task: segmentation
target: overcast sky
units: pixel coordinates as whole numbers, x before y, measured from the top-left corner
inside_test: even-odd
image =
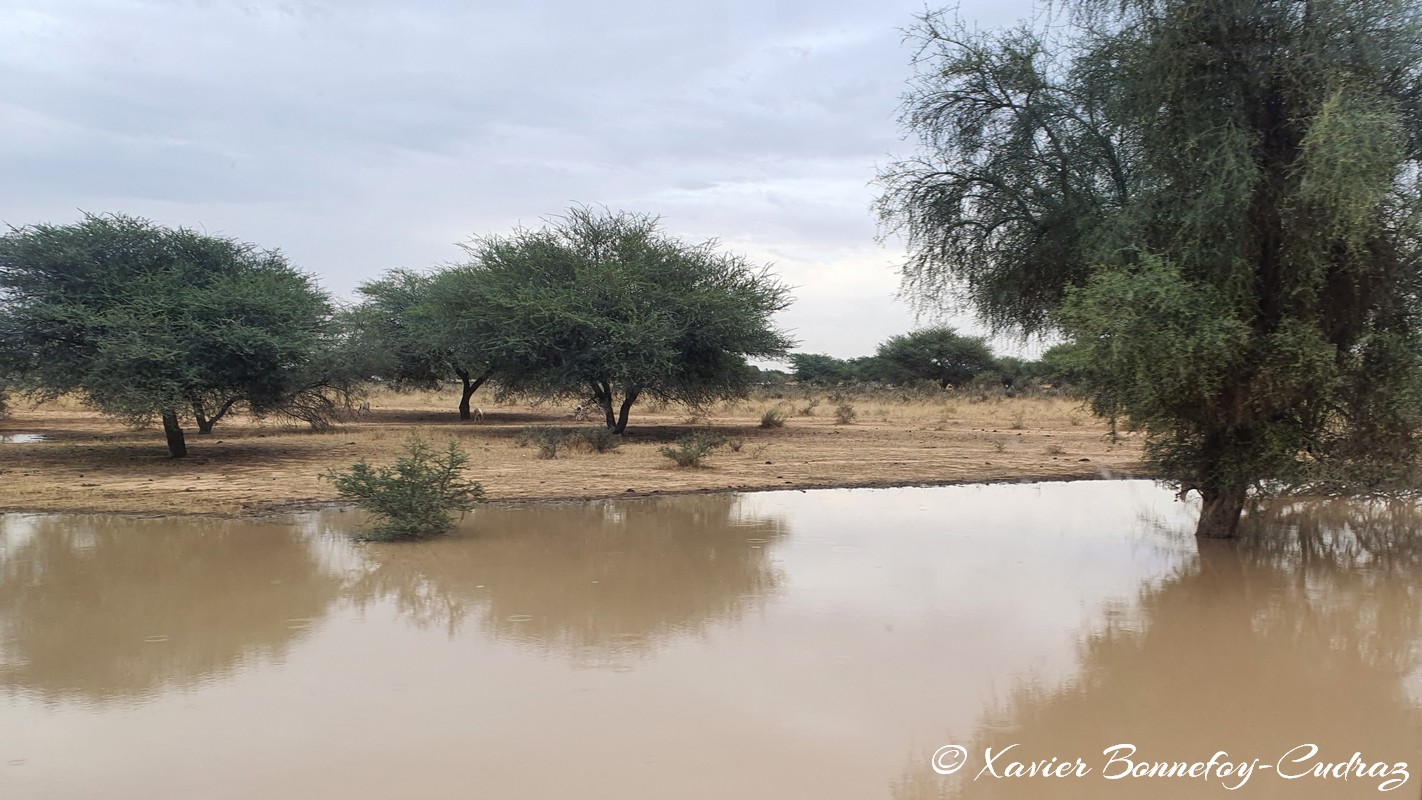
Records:
[[[915,326],[913,309],[896,298],[900,245],[876,240],[872,183],[878,167],[910,151],[895,122],[913,51],[901,32],[925,6],[914,0],[587,1],[438,2],[150,0],[0,0],[0,222],[73,222],[84,211],[130,213],[281,249],[338,297],[392,267],[429,268],[461,258],[455,243],[557,214],[575,202],[657,214],[671,233],[695,241],[711,238],[774,268],[795,288],[796,303],[780,319],[806,350],[848,357],[871,353],[877,341]],[[958,13],[986,28],[1030,15],[1032,0],[963,0]]]

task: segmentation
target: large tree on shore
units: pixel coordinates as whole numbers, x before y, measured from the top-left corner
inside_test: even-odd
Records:
[[[280,412],[334,382],[320,362],[328,346],[329,302],[308,276],[293,269],[280,254],[224,238],[158,226],[148,221],[121,215],[89,215],[72,226],[38,225],[15,229],[0,239],[0,367],[18,390],[43,399],[74,393],[99,410],[139,425],[161,419],[172,457],[187,455],[182,420],[193,419],[204,434],[234,407],[242,406],[258,414]]]
[[[1369,493],[1415,489],[1422,412],[1422,339],[1419,335],[1422,132],[1422,22],[1416,2],[1329,0],[1080,0],[1056,27],[977,34],[937,13],[924,16],[912,33],[922,47],[902,123],[920,143],[920,155],[885,169],[880,210],[887,229],[904,234],[911,254],[904,272],[907,289],[928,300],[965,299],[998,328],[1066,332],[1086,354],[1082,380],[1096,410],[1145,433],[1146,456],[1159,475],[1203,496],[1198,535],[1233,536],[1249,492],[1297,488]]]
[[[463,383],[458,413],[463,420],[471,419],[471,397],[494,373],[478,338],[460,335],[466,333],[434,315],[435,297],[449,284],[440,273],[423,273],[406,270],[391,270],[378,280],[365,283],[357,289],[364,300],[346,315],[346,321],[372,375],[397,389],[437,389],[453,374]]]
[[[434,296],[435,312],[453,339],[478,342],[498,368],[501,388],[552,397],[592,398],[603,411],[607,427],[618,433],[625,431],[631,407],[644,395],[694,404],[745,393],[754,377],[746,359],[783,357],[792,342],[772,325],[772,316],[789,304],[788,290],[764,269],[752,267],[742,256],[720,252],[714,242],[691,245],[664,234],[656,217],[575,207],[542,228],[477,239],[467,246],[471,262],[443,273]]]

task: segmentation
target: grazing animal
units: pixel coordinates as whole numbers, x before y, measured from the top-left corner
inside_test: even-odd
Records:
[[[370,413],[371,409],[369,401],[362,401],[359,405],[357,411],[358,415],[366,415]]]
[[[582,404],[578,404],[575,408],[574,413],[574,419],[578,421],[585,421],[587,417],[586,407]]]
[[[478,408],[474,408],[471,413],[471,417],[474,422],[484,422],[484,412]]]

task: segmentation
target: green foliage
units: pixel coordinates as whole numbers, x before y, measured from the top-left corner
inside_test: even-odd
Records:
[[[848,359],[840,359],[822,354],[810,354],[796,353],[789,357],[793,367],[793,377],[798,382],[826,386],[863,382],[893,382],[893,377],[887,373],[879,359],[873,356]]]
[[[1082,0],[1051,34],[1026,27],[980,35],[930,13],[917,28],[921,71],[906,102],[903,123],[920,142],[920,155],[886,169],[879,208],[887,229],[907,237],[906,288],[926,302],[966,298],[987,319],[1003,329],[1063,331],[1075,344],[1043,357],[1044,365],[1086,389],[1095,410],[1144,433],[1151,467],[1206,499],[1199,533],[1232,536],[1247,492],[1296,489],[1377,492],[1416,490],[1422,434],[1422,182],[1422,9],[1412,3],[1298,2],[1260,3],[1253,0]]]
[[[457,358],[438,325],[433,323],[428,312],[429,296],[436,279],[432,275],[405,270],[391,270],[378,280],[362,284],[356,289],[362,299],[360,304],[347,312],[343,321],[350,329],[356,353],[370,374],[396,390],[418,389],[431,390],[440,388],[452,375]]]
[[[793,377],[797,382],[830,385],[857,380],[855,372],[850,362],[827,355],[819,354],[796,353],[789,356],[793,371]]]
[[[773,369],[763,369],[751,365],[751,380],[755,385],[766,387],[782,386],[790,380],[791,375],[783,370]]]
[[[940,388],[967,383],[976,374],[992,370],[996,362],[990,350],[981,338],[963,336],[947,326],[938,326],[892,337],[879,346],[876,356],[893,383],[908,383],[921,380],[929,380],[938,384]]]
[[[427,538],[448,532],[453,523],[452,514],[466,512],[484,497],[482,485],[463,479],[469,458],[453,440],[443,452],[436,451],[428,442],[418,436],[412,436],[405,446],[406,455],[397,459],[393,467],[372,466],[363,460],[353,464],[346,472],[330,471],[323,476],[331,480],[341,497],[355,502],[357,506],[378,518],[375,527],[364,538],[383,541]]]
[[[660,447],[659,451],[663,456],[673,461],[677,467],[684,467],[698,468],[704,466],[704,460],[711,452],[727,443],[726,436],[708,432],[698,432],[678,439],[673,445]]]
[[[846,403],[841,403],[836,406],[835,414],[836,424],[851,424],[857,417],[857,412],[852,404]]]
[[[330,303],[308,276],[293,269],[279,253],[182,229],[169,229],[133,217],[87,215],[82,222],[65,226],[37,225],[11,230],[0,243],[0,372],[12,377],[17,389],[43,400],[74,392],[98,410],[141,425],[163,416],[174,456],[186,453],[178,419],[191,414],[204,432],[233,407],[243,406],[258,414],[279,412],[299,393],[330,381],[331,375],[317,375],[314,367],[330,345]]]
[[[458,282],[447,273],[426,274],[403,270],[391,270],[381,279],[363,284],[358,289],[364,301],[346,314],[344,321],[352,333],[354,360],[369,374],[397,390],[440,388],[451,375],[459,377],[463,385],[459,409],[462,420],[471,418],[470,398],[491,376],[493,369],[484,340],[470,333],[460,321],[443,313],[458,302]]]
[[[435,309],[453,338],[479,342],[499,366],[502,390],[548,397],[595,397],[614,432],[623,432],[631,407],[641,395],[698,406],[717,399],[744,396],[755,377],[746,359],[782,357],[792,342],[771,324],[771,316],[789,305],[788,290],[764,269],[754,268],[741,256],[718,252],[714,242],[691,245],[665,235],[654,217],[625,213],[602,213],[578,206],[541,229],[478,239],[466,247],[472,261],[443,275]]]
[[[1075,386],[1089,384],[1092,359],[1090,344],[1080,344],[1073,342],[1064,342],[1047,349],[1042,355],[1037,368],[1038,373],[1043,379],[1058,385]]]
[[[784,427],[787,415],[785,409],[779,406],[765,410],[760,421],[759,427],[764,428],[780,428]]]

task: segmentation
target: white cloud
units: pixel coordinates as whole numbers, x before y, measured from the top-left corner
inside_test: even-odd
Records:
[[[132,212],[169,224],[201,227],[283,250],[338,295],[394,266],[428,267],[461,257],[455,242],[559,213],[575,201],[661,214],[671,232],[696,240],[715,238],[758,261],[775,263],[799,298],[783,320],[809,349],[849,357],[870,352],[878,341],[914,326],[912,309],[895,299],[897,249],[876,243],[870,180],[893,151],[904,152],[894,120],[912,56],[900,33],[924,9],[920,1],[790,0],[678,4],[652,0],[525,2],[200,2],[196,0],[13,0],[0,10],[0,168],[8,190],[0,195],[0,220],[13,224],[75,220],[79,210]],[[1030,14],[1030,0],[1002,3],[963,2],[960,13],[987,26]]]

